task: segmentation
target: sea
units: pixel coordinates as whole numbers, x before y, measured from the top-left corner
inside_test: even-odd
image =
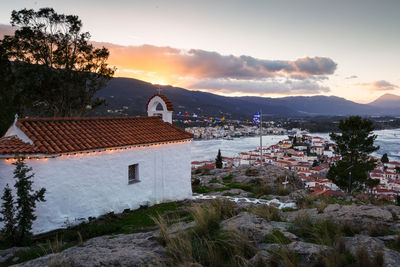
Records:
[[[235,157],[241,152],[245,152],[256,149],[260,144],[260,136],[255,137],[247,137],[235,138],[232,140],[219,139],[205,140],[197,140],[193,141],[191,151],[192,161],[214,160],[220,148],[222,156],[229,157]],[[381,148],[372,154],[372,155],[380,157],[385,153],[387,153],[390,160],[393,161],[400,161],[400,129],[389,129],[387,130],[381,130],[373,132],[378,136],[374,143]],[[288,135],[264,135],[262,139],[263,146],[269,146],[277,143],[281,140],[288,138]],[[329,139],[329,133],[312,133],[311,136],[318,136]]]

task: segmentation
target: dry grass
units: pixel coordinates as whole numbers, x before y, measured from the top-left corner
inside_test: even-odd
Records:
[[[276,208],[272,206],[262,205],[255,205],[257,206],[253,206],[251,210],[249,211],[256,215],[265,219],[268,221],[280,221],[282,220],[281,216],[281,212]]]
[[[295,234],[305,239],[306,241],[318,244],[332,246],[335,244],[336,239],[342,235],[342,230],[340,226],[333,222],[332,218],[324,219],[320,219],[313,221],[310,217],[308,213],[304,212],[298,214],[294,221],[294,228],[290,230]]]
[[[220,229],[220,222],[224,219],[228,218],[236,214],[236,207],[230,202],[216,200],[210,202],[205,205],[199,205],[191,208],[190,212],[194,219],[195,223],[194,227],[185,230],[180,228],[172,233],[169,231],[168,220],[158,216],[154,218],[155,223],[159,226],[160,232],[160,240],[166,247],[171,266],[191,266],[194,264],[200,264],[204,266],[246,266],[248,260],[256,253],[256,249],[252,243],[244,236],[236,231],[224,231]]]

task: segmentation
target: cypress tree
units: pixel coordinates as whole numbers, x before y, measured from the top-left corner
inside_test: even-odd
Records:
[[[216,168],[217,168],[221,169],[223,165],[222,160],[221,152],[219,148],[218,153],[216,159]]]
[[[387,153],[384,153],[382,157],[381,158],[381,162],[384,163],[388,163],[389,161],[389,159]]]
[[[3,202],[1,206],[0,213],[2,215],[0,218],[0,222],[4,222],[4,226],[2,230],[1,231],[7,241],[14,243],[14,237],[16,228],[16,224],[15,211],[14,202],[11,189],[10,188],[8,183],[4,189],[4,190],[2,198]]]
[[[13,163],[16,167],[14,171],[14,178],[17,180],[14,186],[17,190],[16,209],[17,213],[16,218],[17,224],[18,242],[24,242],[28,241],[31,235],[31,231],[33,222],[36,218],[34,213],[36,206],[36,202],[41,201],[45,201],[44,197],[45,189],[44,187],[37,191],[33,191],[32,186],[33,182],[31,179],[35,176],[31,172],[33,168],[27,167],[23,159],[19,159],[14,163]]]

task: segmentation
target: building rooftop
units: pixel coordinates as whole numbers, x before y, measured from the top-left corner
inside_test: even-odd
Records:
[[[193,135],[183,130],[164,121],[158,117],[81,117],[77,118],[30,118],[18,119],[15,124],[32,142],[32,144],[26,140],[22,140],[16,137],[4,137],[0,139],[0,154],[54,154],[93,150],[134,145],[158,143],[183,140],[192,139]]]

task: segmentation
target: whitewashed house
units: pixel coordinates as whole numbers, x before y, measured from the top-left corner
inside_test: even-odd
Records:
[[[165,201],[186,199],[191,197],[191,165],[190,148],[193,135],[171,125],[173,105],[165,96],[158,94],[151,98],[147,105],[148,117],[49,118],[32,118],[16,119],[5,135],[0,140],[0,185],[1,195],[6,184],[13,186],[15,182],[13,177],[14,163],[17,157],[24,157],[26,164],[34,169],[34,188],[46,187],[45,202],[39,202],[36,211],[37,218],[33,226],[33,233],[40,233],[62,227],[68,222],[101,215],[110,212],[121,212],[125,209],[135,209],[143,205],[149,205]],[[164,110],[155,109],[160,103]]]

